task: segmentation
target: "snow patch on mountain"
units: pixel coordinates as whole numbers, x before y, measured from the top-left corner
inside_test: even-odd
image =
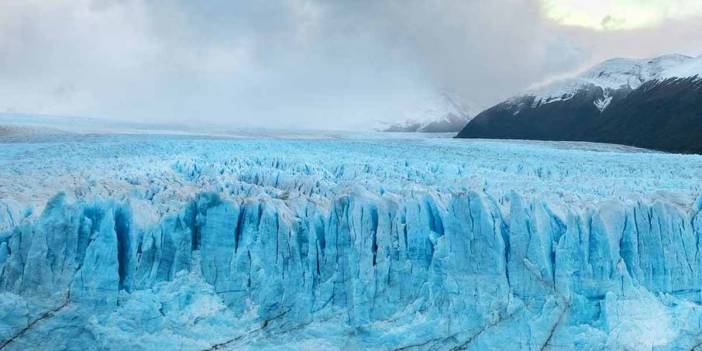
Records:
[[[600,112],[603,112],[609,105],[612,102],[613,96],[609,95],[609,91],[605,90],[602,98],[595,100],[594,104]]]

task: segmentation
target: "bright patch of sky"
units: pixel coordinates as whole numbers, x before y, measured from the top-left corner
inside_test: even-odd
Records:
[[[599,30],[628,30],[653,27],[669,20],[684,20],[696,17],[702,17],[702,1],[698,0],[541,0],[544,13],[547,17],[563,25],[577,26]]]

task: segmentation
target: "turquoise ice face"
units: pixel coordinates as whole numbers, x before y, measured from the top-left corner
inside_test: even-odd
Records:
[[[65,135],[51,141],[40,137],[0,145],[0,344],[7,349],[212,349],[337,349],[538,349],[544,346],[571,349],[689,349],[700,343],[702,256],[697,254],[702,232],[702,158],[595,144],[476,141],[406,137],[384,139],[371,135],[336,135],[332,138],[257,138],[234,139],[141,135]]]

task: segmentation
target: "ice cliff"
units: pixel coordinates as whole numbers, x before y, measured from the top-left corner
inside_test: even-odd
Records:
[[[702,349],[702,163],[701,157],[658,154],[595,145],[439,140],[229,140],[137,137],[97,137],[47,146],[41,142],[2,145],[11,151],[0,159],[3,164],[0,213],[0,350],[159,349],[209,350],[224,349],[529,350],[559,349],[684,350]],[[50,191],[44,182],[52,174]]]

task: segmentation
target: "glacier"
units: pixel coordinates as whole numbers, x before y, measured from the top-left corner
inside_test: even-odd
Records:
[[[35,135],[0,143],[0,350],[506,350],[702,350],[702,156],[676,155],[618,146],[584,143],[460,140],[401,135],[331,133],[318,137],[215,137],[184,135],[128,135],[88,134]]]

